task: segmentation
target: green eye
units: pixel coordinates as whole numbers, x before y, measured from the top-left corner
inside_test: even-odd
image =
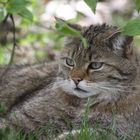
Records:
[[[68,58],[66,58],[66,64],[69,66],[73,67],[74,65],[74,61],[72,59]]]
[[[88,68],[91,69],[96,70],[100,69],[103,65],[103,62],[93,62],[89,64]]]

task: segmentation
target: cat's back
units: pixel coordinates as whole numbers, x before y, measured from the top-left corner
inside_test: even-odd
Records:
[[[18,103],[23,101],[26,95],[31,95],[35,93],[35,91],[40,90],[44,87],[46,87],[51,84],[53,84],[57,76],[58,66],[57,62],[53,62],[48,64],[44,63],[36,65],[26,66],[12,66],[7,69],[7,67],[0,67],[0,102],[5,104],[8,109],[8,110],[14,106]]]

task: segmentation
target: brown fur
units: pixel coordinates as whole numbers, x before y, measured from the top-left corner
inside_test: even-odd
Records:
[[[7,111],[5,114],[1,114],[1,118],[5,118],[9,125],[23,128],[25,131],[34,130],[49,124],[53,125],[62,132],[73,128],[72,125],[68,126],[66,120],[68,120],[78,128],[81,126],[82,119],[88,101],[89,103],[90,111],[88,115],[89,121],[92,128],[97,121],[100,121],[102,127],[107,128],[112,122],[114,114],[115,113],[116,126],[118,135],[122,135],[127,132],[131,136],[139,135],[140,129],[140,90],[139,86],[140,82],[140,78],[138,61],[134,52],[132,54],[132,37],[122,36],[116,27],[104,25],[98,26],[94,26],[92,25],[88,27],[72,26],[74,28],[78,29],[88,42],[88,46],[86,49],[82,44],[80,38],[76,37],[72,37],[66,38],[65,47],[62,51],[59,66],[56,63],[35,65],[36,66],[21,67],[17,68],[12,66],[3,78],[0,85],[0,102],[3,102],[7,106]],[[97,62],[103,61],[104,64],[102,68],[96,71],[89,69],[89,65],[94,61]],[[72,80],[78,78],[81,80],[79,84],[82,82],[81,86],[82,90],[77,90],[74,88],[74,80]],[[65,63],[67,57],[74,61],[75,65],[74,67],[70,67]],[[0,68],[0,75],[4,70],[4,68]]]

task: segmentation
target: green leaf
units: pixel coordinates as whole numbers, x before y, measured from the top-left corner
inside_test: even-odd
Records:
[[[30,2],[27,0],[9,0],[8,3],[9,5],[14,6],[22,5],[23,7],[27,6]]]
[[[25,0],[9,0],[7,7],[7,11],[12,14],[19,14],[20,16],[29,20],[33,20],[33,16],[31,12],[26,8],[27,4],[29,4],[29,1]]]
[[[7,8],[8,13],[13,14],[19,13],[23,7],[22,5],[13,5],[15,6],[8,5]]]
[[[140,0],[135,0],[135,5],[138,12],[140,12]]]
[[[91,9],[95,14],[96,10],[97,0],[84,0],[84,1]]]
[[[25,7],[21,9],[18,13],[21,17],[25,18],[31,21],[33,20],[33,16],[31,12],[26,8]]]
[[[58,32],[65,34],[63,35],[74,36],[80,36],[80,32],[74,29],[69,26],[64,22],[59,20],[59,21],[56,22],[56,26],[55,26]]]
[[[29,1],[23,0],[9,0],[8,4],[7,5],[7,11],[12,14],[15,13],[17,13],[21,11],[21,9],[25,8],[27,6],[28,2]]]
[[[2,22],[4,20],[7,13],[5,8],[0,8],[0,22]]]
[[[61,33],[61,35],[66,36],[75,36],[80,37],[83,43],[84,47],[87,47],[87,43],[86,39],[82,36],[80,32],[75,29],[70,27],[67,23],[61,20],[57,20],[56,22],[56,26],[55,26],[57,30],[57,32]]]
[[[132,20],[131,20],[123,27],[122,32],[123,34],[133,36],[140,35],[140,20],[136,19]]]
[[[6,0],[0,0],[0,3],[6,3],[8,1]]]

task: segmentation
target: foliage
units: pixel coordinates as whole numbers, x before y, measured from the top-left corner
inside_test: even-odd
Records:
[[[86,108],[85,106],[85,110],[82,121],[81,128],[77,130],[78,129],[73,129],[76,130],[75,133],[71,132],[71,131],[67,133],[66,138],[65,140],[127,140],[129,136],[130,135],[123,134],[125,135],[119,136],[118,137],[114,134],[116,134],[116,126],[115,117],[112,122],[112,124],[108,127],[110,128],[106,129],[101,128],[100,122],[97,122],[94,127],[90,127],[89,121],[88,120],[88,116],[90,109],[89,107],[90,103],[91,102],[88,102]],[[5,127],[5,128],[0,129],[0,136],[1,140],[37,140],[40,138],[41,134],[44,134],[44,131],[46,135],[43,136],[43,139],[49,140],[54,138],[56,134],[52,133],[53,132],[58,132],[57,128],[54,127],[56,126],[47,125],[33,132],[28,132],[28,134],[25,134],[23,130],[17,130],[10,128],[6,126]],[[140,140],[140,137],[137,137],[132,140]],[[70,125],[71,125],[71,122],[67,124]],[[3,109],[2,112],[4,111]],[[67,119],[66,117],[65,119]]]
[[[66,140],[126,140],[129,138],[125,135],[124,135],[120,137],[116,137],[110,132],[112,131],[101,130],[98,125],[97,126],[91,129],[87,128],[83,129],[83,128],[79,131],[78,132],[75,138],[71,132],[68,132],[70,133],[66,136]],[[39,135],[40,137],[41,131],[40,134],[37,132],[36,133],[30,132],[27,134],[26,134],[21,130],[19,130],[17,131],[8,127],[4,127],[6,128],[0,129],[0,136],[1,140],[38,140]],[[46,137],[46,140],[49,140],[55,136],[51,136],[51,133],[49,137]],[[138,137],[137,137],[132,140],[140,140],[140,138]]]
[[[137,19],[129,20],[126,24],[122,29],[123,34],[127,35],[134,36],[140,35],[140,19],[139,18],[135,18]],[[140,9],[140,0],[136,0],[134,1],[135,3],[135,7],[138,13],[139,13]]]
[[[37,16],[42,9],[42,8],[39,7],[39,2],[35,0],[0,0],[0,22],[2,22],[6,19],[7,15],[12,15],[16,18],[18,17],[15,15],[19,15],[21,17],[20,20],[22,21],[19,26],[20,30],[22,28],[23,31],[27,29],[29,25],[30,26],[31,26],[31,22],[29,21],[32,21],[32,25],[33,25],[37,26],[36,22],[40,21],[39,16]],[[55,38],[53,34],[52,36],[46,35],[45,30],[40,33],[38,29],[38,33],[31,34],[31,35],[30,39],[27,34],[27,37],[17,36],[16,37],[16,41],[24,42],[28,42],[25,44],[28,44],[34,42],[32,45],[36,44],[34,43],[38,41],[42,42],[41,43],[45,43],[41,46],[45,45],[46,41],[44,42],[44,40],[52,40],[55,42],[59,42],[60,38],[66,36],[76,36],[80,37],[82,42],[85,47],[87,46],[87,43],[84,37],[76,30],[70,27],[67,22],[57,21],[56,24],[56,29],[57,35],[55,32]],[[124,34],[133,36],[140,35],[140,28],[139,30],[140,24],[140,19],[136,18],[137,19],[129,20],[124,26],[120,27]],[[0,64],[7,64],[9,60],[10,57],[4,54],[6,53],[5,48],[9,48],[8,49],[12,48],[11,44],[7,44],[6,47],[0,47]],[[84,0],[85,2],[91,9],[95,14],[96,11],[96,7],[98,0]],[[140,8],[140,4],[139,0],[135,0],[135,8],[139,13]],[[42,51],[41,53],[35,52],[35,57],[38,56],[41,58],[45,56],[46,54],[44,50],[42,54]],[[54,48],[59,48],[59,50],[61,45],[62,47],[62,43],[54,43],[56,47]],[[39,39],[38,40],[38,36],[40,36],[40,34],[43,34],[41,38]],[[30,34],[30,33],[28,30],[27,32]],[[24,44],[20,44],[21,46]],[[18,27],[17,24],[16,27]],[[32,42],[29,41],[32,40]]]
[[[123,34],[129,35],[132,36],[140,35],[140,20],[136,19],[132,20],[128,21],[128,22],[123,28]]]
[[[22,18],[22,22],[19,27],[24,29],[24,26],[28,26],[28,23],[30,26],[30,21],[34,21],[35,18],[31,11],[30,11],[28,6],[32,6],[34,10],[36,5],[37,7],[38,5],[36,1],[37,0],[0,0],[0,22],[2,22],[6,19],[7,15],[11,15],[15,16],[18,15]],[[58,34],[47,32],[49,33],[42,33],[34,34],[34,33],[27,35],[23,39],[19,41],[22,45],[26,45],[30,43],[33,45],[34,41],[40,41],[40,39],[44,46],[45,43],[46,45],[46,38],[51,39],[57,42],[55,47],[57,48],[61,46],[58,42],[60,41],[60,37],[63,36],[76,36],[80,37],[85,47],[87,46],[87,44],[85,40],[78,31],[70,27],[67,22],[64,22],[60,20],[57,20],[56,25],[56,31]],[[83,125],[80,132],[77,137],[77,140],[95,140],[93,139],[100,140],[108,140],[109,135],[107,131],[102,131],[99,136],[98,134],[98,126],[95,127],[91,130],[89,127],[88,121],[86,115],[83,119]],[[31,140],[35,140],[36,138],[35,134],[31,133],[27,135],[26,135],[21,131],[16,131],[7,127],[3,129],[0,129],[0,138],[4,140],[24,140],[26,139]],[[140,19],[136,18],[132,20],[130,20],[122,27],[121,28],[123,32],[123,34],[128,35],[135,36],[140,35]],[[96,10],[97,0],[84,0],[86,4],[90,7],[95,14]],[[0,64],[3,64],[5,60],[4,59],[4,51],[3,47],[0,46]],[[139,13],[140,11],[140,0],[134,0],[135,4],[135,8]],[[6,110],[4,104],[0,104],[0,113],[4,113]],[[73,140],[74,139],[72,135],[70,134],[67,139],[69,140]],[[122,140],[126,140],[125,135],[124,138],[117,138]],[[25,22],[26,18],[29,21],[26,21]],[[8,49],[12,46],[8,47],[10,46],[7,47]],[[40,58],[40,54],[35,54],[39,55]],[[140,139],[140,138],[137,138],[137,140]]]
[[[134,36],[139,35],[140,35],[140,19],[135,19],[128,21],[125,26],[123,26],[121,30],[122,30],[123,34],[128,35]],[[84,0],[89,7],[91,8],[94,13],[95,13],[96,9],[97,0]],[[135,0],[135,7],[138,12],[140,11],[140,0]]]
[[[8,127],[4,127],[6,128],[0,129],[0,136],[1,140],[37,140],[36,136],[34,136],[36,135],[30,132],[29,134],[24,134],[22,130],[16,131],[15,130]]]
[[[140,0],[135,0],[135,6],[138,12],[140,12]]]
[[[8,110],[7,109],[4,103],[0,103],[0,114],[3,113],[4,113]]]
[[[96,8],[97,0],[84,0],[85,2],[91,9],[94,13],[96,12]]]
[[[1,7],[0,8],[0,22],[4,20],[6,16],[7,11],[6,10],[5,8]]]
[[[13,15],[17,14],[24,18],[28,19],[29,20],[33,20],[33,16],[31,12],[28,10],[27,6],[29,3],[29,1],[25,0],[1,0],[0,3],[0,22],[4,20],[5,19],[7,14],[15,14]]]
[[[56,25],[57,33],[58,31],[61,35],[61,36],[65,37],[63,36],[75,36],[80,37],[83,43],[84,47],[87,47],[87,43],[85,39],[81,34],[80,31],[77,30],[71,27],[64,21],[60,19],[57,19]]]
[[[79,36],[81,39],[85,47],[87,47],[87,43],[84,37],[82,37],[78,31],[72,28],[65,22],[58,20],[56,24],[56,27],[57,31],[66,36]],[[128,21],[121,29],[123,34],[127,35],[132,36],[140,35],[140,19],[135,19]],[[94,13],[96,12],[96,8],[97,0],[84,0],[87,5],[91,8]],[[139,0],[135,0],[136,9],[139,13],[140,7],[140,2]]]

